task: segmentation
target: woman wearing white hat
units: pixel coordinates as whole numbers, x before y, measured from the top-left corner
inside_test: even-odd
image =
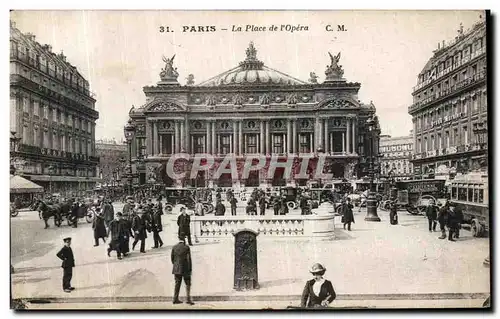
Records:
[[[336,294],[333,287],[331,282],[329,280],[325,280],[323,276],[327,269],[320,264],[315,262],[310,269],[310,271],[314,277],[314,279],[307,281],[302,294],[301,307],[313,308],[318,307],[326,307],[336,298]]]

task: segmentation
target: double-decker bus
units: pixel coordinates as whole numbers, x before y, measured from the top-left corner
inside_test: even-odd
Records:
[[[454,209],[461,209],[464,216],[463,223],[470,224],[472,235],[475,237],[480,237],[486,234],[489,230],[489,208],[488,185],[488,175],[483,172],[472,172],[467,174],[458,176],[450,182],[450,206]]]

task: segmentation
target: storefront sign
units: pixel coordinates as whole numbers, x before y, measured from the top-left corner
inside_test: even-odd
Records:
[[[431,128],[436,126],[446,124],[446,123],[460,118],[464,116],[465,114],[461,112],[450,116],[445,116],[436,120],[431,122]]]
[[[423,182],[421,183],[410,185],[408,187],[408,192],[412,193],[429,192],[436,192],[439,190],[437,185],[434,183],[427,183]]]

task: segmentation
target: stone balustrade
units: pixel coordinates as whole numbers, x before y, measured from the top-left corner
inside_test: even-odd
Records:
[[[197,241],[215,241],[233,238],[233,233],[243,229],[248,229],[253,230],[259,233],[259,238],[292,238],[297,239],[301,238],[310,239],[315,238],[329,240],[335,238],[334,229],[334,214],[330,213],[322,213],[324,214],[301,215],[290,215],[266,216],[255,215],[233,216],[192,216],[192,236]]]

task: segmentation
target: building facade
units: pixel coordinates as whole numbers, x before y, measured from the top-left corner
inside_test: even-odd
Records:
[[[123,143],[118,143],[114,140],[96,140],[96,154],[99,159],[99,164],[97,172],[97,176],[99,177],[101,185],[112,186],[117,186],[122,183],[128,158],[128,154],[127,145]]]
[[[244,185],[249,186],[305,184],[307,180],[284,179],[282,172],[278,168],[272,179],[264,176],[272,154],[285,158],[293,154],[306,154],[316,156],[320,153],[327,155],[328,170],[337,180],[355,178],[363,167],[368,141],[367,119],[375,115],[374,103],[364,104],[357,99],[360,84],[347,82],[343,77],[344,71],[339,64],[340,54],[334,56],[330,54],[331,62],[325,73],[327,79],[322,83],[318,83],[318,77],[311,71],[308,83],[266,66],[257,57],[257,51],[252,42],[246,51],[246,59],[236,67],[194,86],[192,75],[185,86],[177,82],[178,73],[173,66],[173,59],[164,59],[166,64],[160,75],[161,81],[155,86],[144,86],[146,102],[142,107],[130,109],[130,117],[136,128],[135,138],[131,145],[134,158],[144,157],[144,166],[136,165],[139,177],[147,170],[147,177],[139,179],[164,183],[168,185],[201,186],[209,185],[230,186]],[[174,181],[165,176],[165,164],[171,155],[180,152],[191,154],[208,153],[217,157],[213,168],[193,179],[182,181]],[[213,173],[226,154],[233,154],[237,159],[238,173],[242,169],[246,155],[259,154],[267,158],[266,166],[260,172],[254,172],[245,180],[233,180],[226,174],[217,179],[213,178]],[[298,158],[294,164],[294,170],[300,166]],[[374,142],[378,150],[378,135]]]
[[[404,180],[412,178],[413,174],[413,166],[410,160],[412,159],[413,151],[413,136],[408,136],[392,137],[388,135],[380,135],[380,147],[379,152],[381,156],[380,159],[381,176],[394,178],[396,180]]]
[[[486,167],[488,150],[487,145],[487,110],[488,102],[487,98],[486,77],[487,60],[486,51],[486,25],[484,20],[473,25],[471,29],[465,32],[461,24],[455,39],[449,43],[440,45],[418,76],[418,83],[413,92],[413,103],[409,108],[409,113],[413,119],[414,154],[412,160],[415,173],[422,176],[439,176],[445,177],[457,171],[465,172],[472,170]]]
[[[53,52],[50,45],[42,45],[36,42],[34,35],[29,33],[23,34],[11,21],[10,34],[10,125],[11,135],[15,135],[19,142],[15,151],[16,163],[16,173],[44,187],[46,192],[57,193],[83,193],[86,189],[93,188],[97,180],[96,169],[99,160],[96,156],[95,147],[95,122],[98,118],[98,113],[95,109],[95,98],[89,90],[89,84],[76,68],[67,61],[63,53],[57,54]]]

